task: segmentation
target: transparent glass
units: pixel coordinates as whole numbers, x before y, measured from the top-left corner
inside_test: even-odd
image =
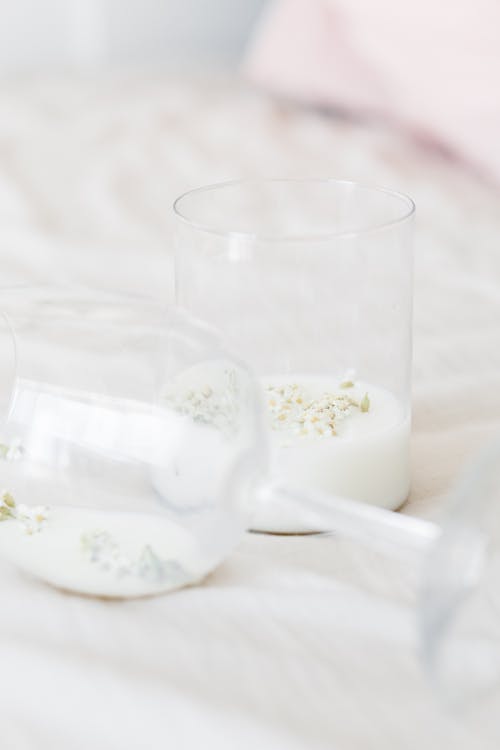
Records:
[[[3,289],[0,295],[3,325],[0,330],[2,352],[0,374],[2,417],[0,424],[0,458],[4,493],[0,502],[0,553],[14,564],[54,585],[81,593],[106,596],[136,596],[157,593],[198,581],[225,558],[249,524],[243,477],[236,477],[248,465],[245,477],[262,470],[264,454],[253,380],[244,366],[224,352],[215,333],[176,311],[163,309],[148,301],[71,289]],[[208,423],[218,406],[227,410],[219,422]],[[185,389],[198,395],[182,406]],[[205,414],[202,401],[210,402],[212,411]],[[202,371],[202,394],[197,384]],[[237,480],[239,492],[232,492]]]
[[[484,698],[486,693],[498,691],[500,685],[500,436],[485,447],[477,458],[466,467],[449,498],[436,538],[436,543],[429,546],[423,562],[422,580],[417,609],[424,662],[434,682],[448,700],[459,702],[465,697]]]
[[[410,483],[409,456],[412,293],[412,240],[414,205],[410,199],[396,192],[336,180],[258,180],[226,183],[193,190],[176,200],[176,302],[198,317],[216,326],[230,349],[245,360],[258,376],[268,404],[268,435],[273,476],[303,489],[312,488],[395,510],[407,499]],[[311,530],[302,515],[286,501],[262,509],[255,521],[255,529],[285,533]]]
[[[118,598],[158,594],[201,581],[232,552],[261,508],[285,501],[310,527],[325,527],[382,552],[404,565],[414,563],[420,573],[415,608],[423,660],[433,679],[450,697],[462,697],[473,688],[476,693],[497,684],[500,673],[498,606],[496,600],[500,544],[500,441],[493,445],[465,474],[450,499],[440,526],[311,488],[307,492],[276,480],[270,472],[265,409],[258,381],[246,367],[222,346],[220,336],[193,318],[137,298],[109,296],[83,290],[25,289],[0,292],[0,398],[1,418],[0,463],[4,488],[0,495],[0,554],[3,559],[51,585],[82,594]]]

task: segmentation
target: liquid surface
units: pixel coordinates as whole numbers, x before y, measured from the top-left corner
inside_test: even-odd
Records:
[[[301,488],[307,493],[307,488],[315,488],[331,494],[392,509],[398,508],[407,498],[410,482],[409,452],[410,422],[406,409],[389,391],[366,382],[356,381],[348,387],[342,387],[342,381],[310,376],[273,375],[262,379],[269,413],[269,433],[271,449],[271,467],[273,478],[286,485]],[[311,530],[283,503],[262,507],[253,525],[254,529],[285,533],[295,533]],[[279,407],[287,403],[290,398],[291,402],[282,419]],[[277,400],[277,396],[282,396],[276,405],[268,402]],[[293,403],[299,397],[301,404]]]
[[[44,520],[34,527],[15,519],[4,520],[0,525],[0,554],[26,572],[54,586],[82,594],[110,597],[133,597],[150,595],[168,591],[196,582],[210,572],[199,553],[195,538],[179,524],[160,516],[126,512],[106,512],[88,509],[56,506],[47,509]]]
[[[398,424],[404,419],[402,406],[389,391],[362,381],[335,381],[313,376],[298,376],[294,379],[276,376],[263,379],[265,393],[273,439],[278,439],[283,444],[290,443],[295,439],[311,438],[321,440],[331,437],[347,439],[377,434]]]

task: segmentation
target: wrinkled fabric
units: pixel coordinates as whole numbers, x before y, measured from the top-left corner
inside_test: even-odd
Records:
[[[173,278],[171,201],[187,188],[223,179],[256,175],[316,175],[358,179],[405,191],[416,200],[418,215],[416,264],[413,459],[413,491],[403,513],[435,518],[459,469],[478,447],[500,430],[499,371],[500,274],[498,193],[442,158],[417,149],[402,137],[328,118],[262,97],[231,79],[146,73],[96,78],[21,78],[4,80],[0,90],[0,284],[72,283],[172,300]],[[248,533],[233,557],[200,587],[153,599],[113,602],[81,598],[51,589],[0,563],[0,729],[1,747],[10,750],[142,750],[155,747],[293,750],[353,750],[443,748],[494,750],[499,740],[497,695],[466,712],[449,712],[436,700],[419,659],[414,603],[415,573],[336,537],[276,537]]]

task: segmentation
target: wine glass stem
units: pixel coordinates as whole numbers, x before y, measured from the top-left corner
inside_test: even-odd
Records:
[[[313,489],[301,490],[276,484],[270,483],[261,488],[259,492],[260,498],[263,502],[278,502],[296,510],[302,522],[312,530],[333,532],[397,559],[421,559],[424,552],[441,535],[441,528],[436,524],[426,520],[408,516],[371,505],[344,498]]]

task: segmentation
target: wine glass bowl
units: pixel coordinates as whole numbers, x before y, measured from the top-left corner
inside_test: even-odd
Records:
[[[250,506],[245,489],[257,472],[263,471],[259,395],[246,368],[224,351],[216,334],[184,314],[138,298],[112,296],[83,290],[25,289],[3,290],[0,301],[6,322],[3,332],[6,405],[0,427],[5,453],[2,465],[5,500],[0,500],[0,552],[19,567],[59,587],[83,593],[110,596],[136,596],[162,592],[200,580],[227,556],[248,525]]]

